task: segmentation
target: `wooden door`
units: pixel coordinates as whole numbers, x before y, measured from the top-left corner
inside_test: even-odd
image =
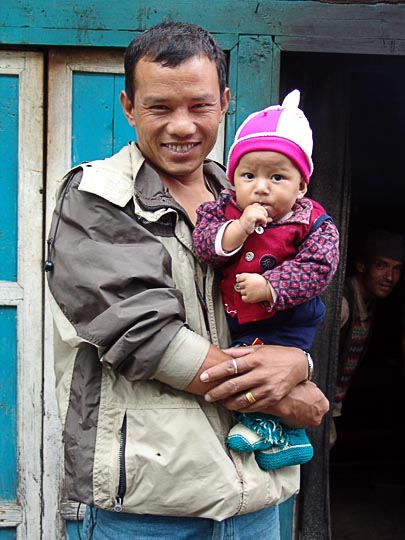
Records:
[[[41,526],[42,481],[41,470],[42,428],[42,378],[43,372],[42,287],[43,155],[43,57],[37,53],[0,51],[0,146],[2,150],[0,165],[0,431],[0,540],[24,539],[37,540],[41,539]]]

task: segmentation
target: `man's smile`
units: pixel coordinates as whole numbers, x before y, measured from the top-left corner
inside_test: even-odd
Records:
[[[187,152],[196,146],[197,146],[197,143],[179,144],[173,144],[167,143],[162,145],[167,148],[169,148],[168,149],[177,153],[185,153]]]

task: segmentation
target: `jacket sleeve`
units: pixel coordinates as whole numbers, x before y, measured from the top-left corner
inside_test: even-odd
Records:
[[[284,262],[272,270],[263,274],[277,293],[277,298],[271,309],[278,311],[301,304],[325,292],[335,273],[339,262],[339,233],[333,222],[328,219],[307,238],[301,245],[295,258]]]
[[[74,176],[61,196],[55,210],[51,227],[53,271],[47,273],[48,283],[53,300],[76,334],[78,343],[89,343],[97,347],[102,361],[132,380],[148,379],[158,371],[159,363],[173,339],[180,335],[180,342],[184,343],[186,335],[192,332],[185,326],[185,311],[181,292],[176,287],[171,275],[171,259],[163,244],[136,221],[131,200],[123,209],[102,198],[78,189],[81,173]],[[209,346],[208,342],[195,364],[202,363]],[[189,380],[184,380],[181,384],[185,386]]]

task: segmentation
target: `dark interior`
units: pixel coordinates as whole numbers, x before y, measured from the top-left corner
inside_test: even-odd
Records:
[[[403,161],[405,154],[405,57],[400,56],[297,53],[287,52],[282,54],[280,94],[282,98],[293,87],[300,88],[302,96],[301,105],[314,125],[314,158],[316,170],[318,160],[333,159],[333,153],[323,157],[317,153],[317,141],[328,136],[333,127],[324,122],[317,110],[316,101],[324,99],[325,79],[338,81],[337,87],[344,81],[344,107],[341,111],[347,122],[347,134],[338,144],[347,145],[348,165],[346,169],[349,181],[337,205],[348,205],[348,221],[342,224],[342,251],[348,258],[342,260],[341,272],[350,272],[353,254],[365,230],[371,227],[381,227],[405,233],[404,201],[405,195],[405,175]],[[330,452],[330,484],[332,535],[333,540],[398,540],[405,538],[405,521],[403,514],[405,499],[405,447],[402,434],[405,405],[405,365],[400,320],[405,305],[404,282],[403,278],[396,293],[381,305],[373,338],[367,355],[357,372],[344,403],[342,416],[336,420],[338,435],[337,442]],[[313,176],[314,183],[325,182],[324,192],[318,186],[317,191],[325,201],[332,200],[334,188],[330,180]]]

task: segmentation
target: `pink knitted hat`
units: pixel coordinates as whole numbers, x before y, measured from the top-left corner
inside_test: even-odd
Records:
[[[236,133],[234,142],[230,149],[228,158],[227,173],[228,178],[233,185],[234,181],[234,173],[239,161],[244,154],[256,151],[275,151],[288,156],[302,173],[307,184],[313,171],[312,152],[313,147],[312,132],[308,121],[303,112],[298,108],[300,97],[300,90],[293,90],[285,98],[281,106],[276,105],[251,114],[242,124]]]

